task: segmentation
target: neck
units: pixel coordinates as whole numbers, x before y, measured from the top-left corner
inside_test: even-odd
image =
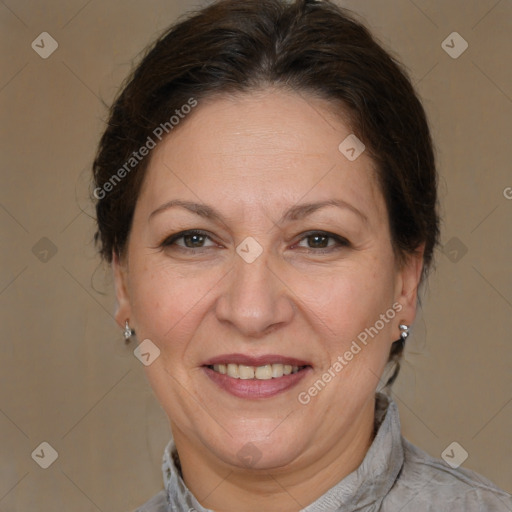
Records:
[[[183,478],[187,486],[202,506],[220,512],[233,510],[234,503],[238,512],[249,512],[259,508],[268,512],[297,512],[312,503],[354,470],[360,465],[373,440],[374,428],[374,400],[369,400],[361,413],[345,432],[336,439],[336,443],[325,451],[308,458],[307,463],[298,464],[293,461],[281,468],[250,470],[225,464],[209,453],[205,454],[204,446],[192,443],[173,427],[174,440],[180,456]]]

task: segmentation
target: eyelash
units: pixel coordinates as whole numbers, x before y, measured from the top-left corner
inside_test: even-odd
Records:
[[[336,234],[324,231],[308,231],[310,232],[303,233],[301,238],[292,246],[295,247],[299,243],[311,237],[318,236],[334,240],[337,244],[320,248],[306,248],[308,252],[317,253],[327,253],[343,247],[351,247],[351,243],[346,239]],[[174,245],[185,251],[200,251],[209,248],[205,247],[192,248],[174,244],[176,241],[182,239],[186,236],[190,235],[192,236],[196,235],[207,238],[211,241],[213,241],[207,232],[200,230],[192,229],[194,230],[186,230],[172,235],[164,240],[160,245],[163,248],[170,247]]]

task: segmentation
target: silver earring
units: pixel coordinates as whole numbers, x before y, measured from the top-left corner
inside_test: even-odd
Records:
[[[399,327],[400,331],[400,337],[404,343],[409,335],[409,326],[405,324],[400,324]]]
[[[128,341],[135,333],[133,329],[129,326],[128,320],[126,320],[125,324],[125,328],[123,333],[124,335],[125,340]]]

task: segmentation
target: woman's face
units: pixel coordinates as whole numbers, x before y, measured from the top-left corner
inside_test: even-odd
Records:
[[[299,468],[345,451],[358,431],[372,431],[374,392],[388,357],[391,343],[399,337],[399,323],[412,323],[422,256],[414,258],[399,269],[393,253],[385,203],[366,151],[353,161],[338,146],[352,133],[348,126],[330,113],[331,105],[314,97],[271,89],[202,103],[153,152],[137,204],[125,260],[114,263],[119,304],[117,318],[121,326],[128,318],[140,341],[149,339],[161,353],[146,369],[149,381],[169,417],[178,448],[230,466],[264,468]]]

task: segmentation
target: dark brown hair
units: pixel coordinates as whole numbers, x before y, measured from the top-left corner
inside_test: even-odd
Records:
[[[177,23],[155,42],[125,84],[111,109],[107,127],[102,137],[93,167],[98,230],[95,236],[103,258],[110,263],[114,253],[121,257],[125,251],[137,198],[150,157],[134,161],[134,154],[154,137],[156,127],[165,126],[169,132],[175,126],[169,119],[178,115],[183,107],[216,94],[244,93],[270,86],[278,86],[302,93],[308,93],[330,100],[333,110],[348,118],[351,129],[364,143],[375,164],[380,187],[386,202],[393,247],[401,262],[424,243],[424,277],[430,266],[439,235],[439,222],[437,210],[437,176],[431,138],[424,110],[404,70],[348,12],[327,1],[297,0],[220,0]],[[400,356],[403,344],[394,344],[391,356]]]

